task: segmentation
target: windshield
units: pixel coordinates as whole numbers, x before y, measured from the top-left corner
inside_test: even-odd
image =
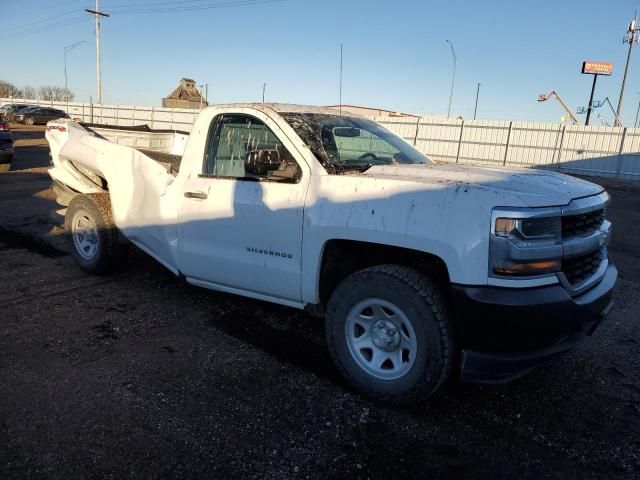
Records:
[[[283,117],[307,145],[329,173],[341,173],[351,170],[363,171],[375,165],[416,164],[434,163],[415,148],[377,123],[363,118],[326,114],[304,113],[282,113]]]

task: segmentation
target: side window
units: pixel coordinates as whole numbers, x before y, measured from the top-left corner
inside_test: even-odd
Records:
[[[302,172],[299,166],[289,152],[270,129],[261,121],[252,117],[244,115],[224,115],[215,118],[210,128],[203,164],[203,175],[250,180],[295,183],[299,181]]]
[[[339,127],[333,129],[334,136],[338,152],[339,160],[345,162],[356,161],[362,159],[391,158],[400,151],[376,135],[376,134],[363,129]]]

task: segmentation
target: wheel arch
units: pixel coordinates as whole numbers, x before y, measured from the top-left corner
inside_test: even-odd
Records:
[[[437,255],[427,252],[396,246],[356,240],[338,239],[332,239],[325,242],[323,246],[317,276],[317,297],[322,307],[326,305],[332,293],[341,281],[353,273],[373,266],[387,264],[395,264],[410,267],[429,276],[442,285],[443,289],[447,291],[450,284],[450,276],[445,261]]]

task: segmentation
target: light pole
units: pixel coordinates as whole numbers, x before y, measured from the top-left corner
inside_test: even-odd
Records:
[[[262,103],[265,103],[265,95],[266,91],[267,83],[263,83],[262,96]]]
[[[343,79],[343,45],[341,42],[340,47],[340,66],[339,77],[340,75],[339,82],[339,111],[341,118],[342,116],[342,101]]]
[[[621,115],[622,105],[627,76],[631,58],[633,45],[636,43],[640,42],[640,37],[638,33],[640,29],[637,22],[637,11],[636,13],[636,17],[630,22],[625,39],[622,41],[625,43],[629,43],[628,53],[621,88],[617,109],[616,114],[619,119]],[[617,126],[621,126],[618,120]]]
[[[637,128],[638,126],[638,121],[640,113],[640,101],[639,99],[638,106],[634,123],[634,128]],[[640,92],[636,92],[639,94],[640,94]]]
[[[68,106],[69,100],[67,78],[67,56],[68,52],[79,46],[84,43],[88,43],[85,41],[80,41],[64,47],[64,76],[65,80],[64,87],[66,107],[67,114],[70,106]]]
[[[475,102],[474,115],[473,119],[475,120],[476,118],[478,104],[479,94],[481,83],[478,83],[477,86],[476,98]]]
[[[450,40],[445,40],[450,46],[453,59],[453,72],[451,84],[451,88],[448,109],[447,118],[450,118],[452,104],[454,88],[456,72],[457,64],[457,57],[455,53],[454,46]]]

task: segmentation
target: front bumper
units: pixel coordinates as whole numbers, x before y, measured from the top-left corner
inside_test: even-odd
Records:
[[[593,287],[580,295],[573,297],[560,285],[521,289],[514,289],[494,287],[471,287],[457,285],[453,287],[453,303],[456,309],[457,331],[461,347],[461,378],[466,381],[497,383],[509,381],[527,372],[545,360],[571,348],[593,332],[611,308],[613,289],[617,279],[617,269],[610,263],[602,279]]]

